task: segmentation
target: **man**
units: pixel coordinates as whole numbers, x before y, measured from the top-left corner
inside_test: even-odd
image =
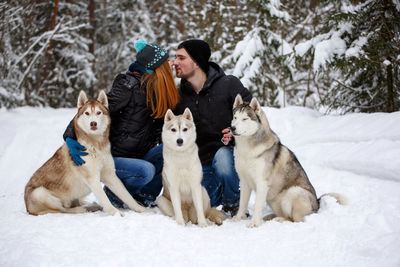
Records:
[[[192,39],[182,42],[178,47],[173,65],[176,71],[176,76],[181,79],[180,89],[181,100],[176,109],[177,113],[182,113],[187,106],[193,115],[197,131],[197,144],[199,148],[199,155],[203,168],[203,177],[202,184],[208,192],[213,207],[223,205],[223,210],[233,216],[237,213],[239,203],[239,179],[234,167],[232,136],[229,129],[232,118],[233,103],[237,94],[241,94],[244,101],[251,101],[251,94],[242,84],[238,78],[230,75],[225,75],[224,71],[214,62],[209,62],[211,51],[209,46],[205,41]]]

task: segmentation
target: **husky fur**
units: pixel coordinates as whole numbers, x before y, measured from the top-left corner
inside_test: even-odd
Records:
[[[187,107],[182,115],[175,116],[171,110],[168,110],[164,119],[164,124],[162,132],[163,150],[164,164],[162,173],[164,190],[162,195],[157,200],[157,205],[164,214],[171,217],[175,216],[175,219],[178,224],[183,225],[189,221],[202,227],[207,226],[206,218],[219,225],[222,223],[224,217],[221,212],[210,206],[210,200],[207,192],[201,184],[202,176],[202,166],[198,154],[198,148],[196,144],[196,130],[190,110]]]
[[[231,125],[231,131],[235,138],[235,146],[234,150],[235,164],[240,180],[240,201],[238,213],[233,220],[239,220],[245,218],[251,191],[255,190],[256,194],[254,213],[249,227],[255,227],[260,225],[262,221],[262,209],[266,201],[273,210],[273,214],[266,216],[264,220],[289,221],[298,222],[303,221],[305,216],[317,211],[319,207],[319,200],[314,189],[301,165],[292,151],[282,145],[277,135],[271,130],[266,116],[256,98],[252,99],[250,103],[244,103],[240,95],[235,98],[233,109],[233,119]],[[334,193],[326,194],[336,198],[340,204],[344,204],[345,200],[343,196]]]
[[[96,100],[88,100],[86,94],[81,90],[77,103],[78,111],[73,120],[75,134],[79,143],[86,147],[88,155],[84,156],[85,164],[81,166],[76,166],[70,157],[67,145],[63,144],[48,161],[33,174],[25,188],[25,202],[27,213],[34,215],[40,215],[48,213],[81,213],[101,209],[111,215],[123,215],[110,202],[102,188],[101,182],[108,186],[129,208],[140,213],[146,209],[139,205],[131,196],[115,173],[114,162],[110,150],[109,134],[110,126],[107,95],[102,90]],[[92,192],[101,205],[86,206],[82,199]]]

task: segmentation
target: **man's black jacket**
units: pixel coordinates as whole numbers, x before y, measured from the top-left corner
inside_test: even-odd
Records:
[[[180,87],[181,100],[176,109],[176,114],[182,114],[186,106],[190,109],[193,115],[197,132],[197,144],[199,148],[199,155],[202,163],[210,163],[216,152],[223,144],[221,141],[222,135],[221,131],[230,126],[233,115],[232,111],[234,100],[237,94],[241,94],[244,101],[250,102],[251,98],[251,94],[235,76],[229,75],[225,75],[224,71],[216,64],[210,61],[210,68],[207,74],[207,79],[201,91],[197,94],[188,81],[182,79]]]

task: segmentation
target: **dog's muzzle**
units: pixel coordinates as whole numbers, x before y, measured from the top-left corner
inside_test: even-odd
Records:
[[[93,121],[91,122],[90,123],[90,129],[93,130],[97,130],[97,122]]]
[[[240,136],[239,135],[236,131],[236,127],[235,126],[231,126],[230,128],[232,135],[236,136]]]
[[[180,138],[176,140],[176,142],[178,146],[182,146],[183,144],[183,140],[184,139]]]

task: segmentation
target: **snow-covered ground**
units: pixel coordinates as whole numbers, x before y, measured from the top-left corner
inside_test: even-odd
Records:
[[[9,111],[0,109],[0,266],[291,266],[393,266],[400,267],[400,113],[384,114],[351,114],[343,116],[324,116],[317,112],[308,109],[291,107],[283,109],[265,109],[272,127],[286,145],[295,152],[319,195],[328,192],[340,192],[349,198],[349,206],[340,206],[331,197],[324,198],[319,212],[307,217],[305,223],[289,223],[267,222],[254,229],[246,228],[248,221],[234,222],[228,219],[223,225],[200,228],[194,225],[179,226],[171,218],[163,216],[156,208],[141,215],[131,211],[125,211],[125,216],[120,218],[109,216],[101,212],[75,215],[67,214],[56,214],[41,216],[29,216],[25,210],[23,196],[24,187],[33,172],[47,160],[63,142],[62,133],[75,112],[73,109],[53,109],[21,108]],[[253,197],[250,203],[251,208],[255,202]]]

